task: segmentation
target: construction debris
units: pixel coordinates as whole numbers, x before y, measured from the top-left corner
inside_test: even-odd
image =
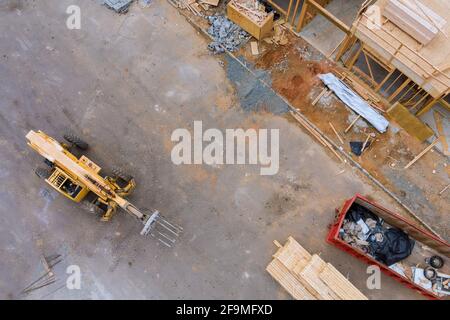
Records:
[[[273,26],[274,13],[265,9],[265,6],[254,0],[232,0],[227,5],[227,17],[257,39],[260,40],[262,39],[271,33]]]
[[[273,255],[273,259],[269,264],[266,269],[277,282],[297,300],[369,300],[362,293],[331,264],[324,261],[316,254],[312,255],[290,236],[284,246],[275,241],[274,242],[279,248],[277,252]]]
[[[447,186],[442,189],[439,193],[439,195],[442,195],[446,190],[450,188],[450,184],[447,185]]]
[[[259,55],[259,51],[258,44],[256,41],[253,41],[249,44],[251,44],[251,49],[252,55]]]
[[[212,16],[206,17],[211,25],[207,31],[215,40],[208,45],[208,49],[217,54],[223,53],[226,49],[231,52],[235,51],[244,43],[250,38],[250,35],[245,31],[222,15],[214,15]]]
[[[345,218],[340,231],[340,237],[349,244],[361,250],[378,261],[390,266],[408,257],[411,253],[415,245],[415,241],[409,237],[406,233],[399,229],[390,226],[372,212],[358,204],[353,204]]]
[[[323,81],[325,85],[333,91],[347,106],[367,120],[370,123],[381,133],[384,133],[387,129],[389,122],[386,118],[381,115],[376,111],[365,101],[358,95],[354,92],[343,82],[331,73],[319,75],[319,78]]]
[[[103,4],[109,8],[120,14],[124,14],[128,12],[130,6],[133,1],[134,0],[104,0]]]
[[[200,0],[198,1],[200,4],[204,4],[213,6],[217,7],[220,1],[221,0]]]
[[[57,280],[52,268],[57,264],[63,260],[59,259],[62,255],[55,255],[48,257],[41,255],[41,262],[43,265],[46,272],[36,280],[23,289],[21,292],[22,295],[27,295],[34,291],[55,283]]]
[[[351,152],[357,156],[361,156],[364,149],[365,148],[371,143],[367,142],[366,145],[367,146],[364,146],[364,142],[360,141],[350,141],[350,146]]]
[[[259,24],[260,24],[267,18],[268,14],[265,10],[265,6],[260,3],[259,1],[255,0],[231,0],[230,2],[242,12],[244,13],[255,22]]]

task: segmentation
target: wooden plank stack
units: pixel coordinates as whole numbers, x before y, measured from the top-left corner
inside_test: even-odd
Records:
[[[423,45],[427,45],[431,40],[435,38],[439,31],[445,23],[444,19],[440,17],[429,8],[417,1],[413,7],[413,3],[403,2],[399,0],[389,0],[384,10],[383,15],[416,40]]]
[[[367,300],[367,298],[355,287],[331,264],[324,261],[316,254],[312,255],[307,251],[293,238],[289,237],[284,247],[275,242],[279,247],[278,251],[273,255],[273,259],[269,264],[266,269],[271,275],[285,290],[289,292],[294,299],[301,300]]]

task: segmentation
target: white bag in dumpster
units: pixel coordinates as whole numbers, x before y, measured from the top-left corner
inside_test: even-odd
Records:
[[[329,89],[330,89],[350,108],[365,119],[377,129],[381,133],[385,133],[390,122],[376,111],[358,95],[354,92],[344,83],[333,74],[329,73],[319,75],[319,77]]]

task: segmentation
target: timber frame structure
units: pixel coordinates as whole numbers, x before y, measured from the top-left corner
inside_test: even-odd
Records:
[[[370,16],[370,7],[375,4],[382,14],[388,0],[366,0],[362,5],[352,25],[348,26],[324,8],[331,1],[327,0],[290,0],[288,11],[284,10],[269,0],[286,18],[293,31],[298,33],[316,14],[320,14],[345,33],[345,38],[333,52],[335,61],[342,62],[346,70],[345,77],[351,87],[375,107],[384,111],[388,110],[396,103],[405,107],[413,117],[423,115],[437,103],[450,110],[450,65],[449,61],[450,43],[450,0],[400,0],[404,1],[419,1],[424,5],[439,13],[447,22],[436,37],[428,44],[424,46],[382,15],[380,24]]]

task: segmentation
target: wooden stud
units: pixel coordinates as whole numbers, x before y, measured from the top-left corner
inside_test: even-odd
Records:
[[[304,1],[300,14],[299,20],[297,25],[296,30],[297,33],[301,31],[301,27],[302,28],[305,21],[306,14],[308,9],[308,4],[307,0],[304,0]],[[302,0],[297,0],[296,6],[295,6],[293,18],[292,23],[292,25],[295,25],[296,13],[298,9],[299,4],[301,1]]]
[[[407,78],[396,90],[389,98],[386,99],[390,102],[392,102],[392,101],[397,95],[403,91],[403,90],[411,81],[411,79]]]
[[[326,93],[328,92],[328,88],[326,86],[317,97],[316,97],[312,103],[312,106],[314,106],[325,94]]]
[[[344,133],[347,133],[353,126],[361,117],[361,115],[358,115],[352,122],[345,130]]]
[[[437,101],[441,99],[432,99],[429,103],[424,106],[421,110],[416,113],[416,117],[417,115],[418,117],[429,111]]]
[[[442,195],[450,186],[450,184],[447,185],[447,186],[442,189],[439,193],[439,195]]]
[[[336,130],[332,123],[330,121],[329,124],[335,134],[341,143],[342,144],[344,144],[344,142],[340,135],[339,134]]]
[[[375,82],[374,74],[373,73],[369,60],[365,51],[363,50],[362,52],[365,59],[366,63],[368,67],[369,72],[371,79]]]
[[[411,161],[404,167],[404,169],[408,169],[411,166],[417,161],[424,155],[429,151],[438,143],[440,139],[438,138],[436,138],[430,145],[421,152]]]
[[[351,33],[350,32],[350,28],[344,23],[327,10],[319,4],[314,0],[305,0],[305,5],[307,1],[309,5],[310,5],[315,9],[323,16],[333,24],[347,34]]]
[[[386,82],[392,75],[395,71],[397,69],[392,69],[394,70],[391,70],[387,76],[381,81],[375,89],[375,92],[378,92]]]

